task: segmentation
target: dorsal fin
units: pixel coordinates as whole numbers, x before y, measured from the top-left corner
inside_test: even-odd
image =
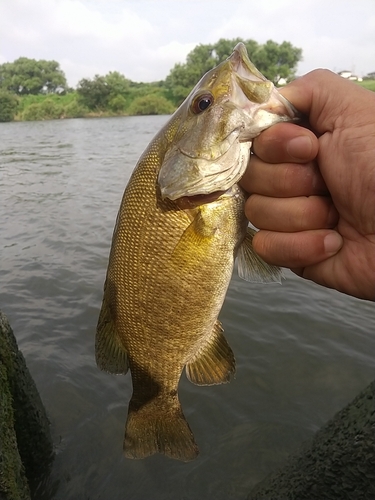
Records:
[[[129,367],[127,354],[125,349],[123,346],[116,330],[116,326],[112,316],[110,307],[108,286],[106,280],[104,288],[103,300],[98,322],[96,335],[95,348],[96,361],[99,368],[110,373],[117,374],[125,374],[128,370]]]

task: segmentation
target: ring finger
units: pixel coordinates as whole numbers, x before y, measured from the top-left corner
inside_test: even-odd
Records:
[[[245,206],[245,214],[252,224],[258,228],[272,231],[285,232],[294,232],[318,229],[326,229],[335,227],[338,220],[338,213],[332,202],[331,197],[317,196],[285,198],[275,198],[253,194],[247,200]]]

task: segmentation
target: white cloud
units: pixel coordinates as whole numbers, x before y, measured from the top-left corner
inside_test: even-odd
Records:
[[[113,44],[141,40],[153,34],[154,30],[150,22],[142,18],[137,14],[129,9],[123,8],[115,20],[107,20],[102,12],[96,9],[90,8],[90,4],[75,0],[55,0],[55,7],[50,14],[52,20],[51,27],[52,31],[61,36],[61,35],[73,38],[83,38],[88,37],[101,42],[106,46],[113,46]]]
[[[303,49],[303,59],[298,70],[300,74],[321,66],[337,70],[354,67],[358,74],[362,75],[375,69],[375,0],[303,0],[244,0],[234,3],[229,0],[34,0],[0,0],[0,62],[11,61],[21,56],[39,59],[54,59],[59,62],[71,85],[75,86],[79,79],[116,70],[135,81],[151,81],[165,78],[176,62],[183,62],[190,51],[199,43],[214,43],[220,38],[251,38],[261,43],[271,39],[279,43],[286,40]]]

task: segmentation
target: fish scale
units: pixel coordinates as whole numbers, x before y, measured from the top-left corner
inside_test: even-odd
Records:
[[[226,61],[203,77],[188,97],[143,153],[126,187],[115,226],[96,338],[96,360],[100,368],[112,373],[126,373],[130,367],[134,390],[129,405],[124,442],[124,454],[130,458],[143,458],[158,452],[179,460],[188,461],[197,457],[198,449],[178,399],[178,385],[184,366],[189,380],[197,385],[210,385],[228,382],[235,369],[234,355],[225,338],[218,318],[232,274],[235,258],[239,255],[242,278],[255,277],[260,281],[279,281],[280,270],[267,265],[252,250],[252,234],[244,214],[245,194],[238,185],[250,154],[251,139],[272,122],[294,119],[294,111],[277,92],[270,93],[270,82],[261,77],[248,58],[244,47],[241,43]],[[203,112],[195,103],[202,95],[206,99]],[[257,109],[261,111],[258,129],[254,115]]]

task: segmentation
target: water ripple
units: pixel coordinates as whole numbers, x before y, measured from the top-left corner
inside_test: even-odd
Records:
[[[181,401],[202,452],[194,463],[180,464],[159,456],[142,461],[124,460],[121,452],[124,426],[131,387],[130,377],[115,377],[98,371],[94,358],[94,335],[115,218],[125,185],[140,154],[168,117],[131,117],[123,118],[0,124],[0,307],[8,316],[50,416],[57,454],[50,480],[38,492],[39,499],[124,498],[193,499],[197,498],[242,499],[254,484],[282,462],[288,452],[312,434],[372,379],[375,366],[374,305],[351,298],[306,282],[289,273],[283,285],[253,286],[234,276],[221,315],[226,335],[237,358],[237,374],[231,384],[214,387],[198,387],[181,378]]]

